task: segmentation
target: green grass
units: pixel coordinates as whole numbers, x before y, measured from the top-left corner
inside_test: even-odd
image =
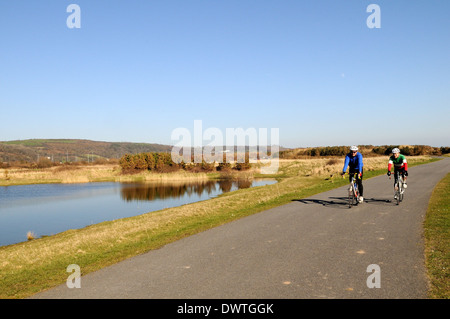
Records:
[[[429,298],[436,299],[450,299],[450,173],[438,183],[433,191],[424,224],[425,240],[426,263],[431,286],[429,293]]]

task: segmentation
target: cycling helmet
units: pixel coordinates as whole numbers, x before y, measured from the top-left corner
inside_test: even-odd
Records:
[[[358,149],[358,147],[354,145],[350,147],[350,151],[357,151]]]
[[[392,151],[392,153],[400,153],[400,152],[399,148],[394,148]]]

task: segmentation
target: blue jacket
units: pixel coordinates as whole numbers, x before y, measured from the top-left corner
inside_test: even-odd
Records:
[[[363,159],[362,154],[358,152],[355,157],[352,157],[351,153],[348,153],[345,158],[345,161],[343,171],[345,173],[347,169],[347,167],[350,167],[351,170],[359,171],[357,172],[362,172],[363,164]]]

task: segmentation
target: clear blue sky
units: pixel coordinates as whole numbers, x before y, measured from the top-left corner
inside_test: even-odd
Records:
[[[272,0],[134,0],[127,1],[82,0],[29,1],[0,1],[0,141],[39,138],[64,138],[173,144],[171,134],[174,129],[183,127],[193,131],[194,120],[203,120],[203,128],[216,127],[225,132],[225,128],[279,128],[281,145],[287,147],[368,144],[425,144],[435,146],[450,146],[450,0],[385,1],[375,0],[328,1]],[[81,29],[68,29],[66,7],[73,2],[81,7]],[[373,2],[381,7],[381,29],[368,29],[366,7]]]

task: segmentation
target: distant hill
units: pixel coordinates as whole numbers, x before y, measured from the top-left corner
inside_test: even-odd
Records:
[[[127,153],[133,154],[143,152],[170,152],[173,146],[167,145],[144,143],[118,142],[109,142],[73,139],[29,139],[27,140],[5,141],[0,143],[0,162],[13,162],[17,161],[26,162],[36,162],[40,159],[47,158],[55,162],[71,162],[84,161],[89,162],[99,158],[112,159],[117,159]]]

